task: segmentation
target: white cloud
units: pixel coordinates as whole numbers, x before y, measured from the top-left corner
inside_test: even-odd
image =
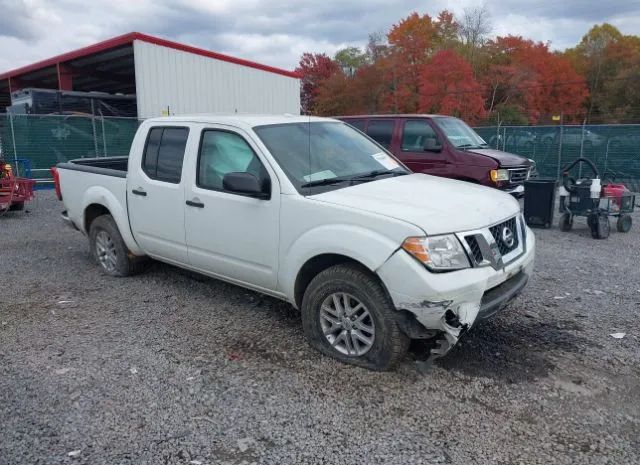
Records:
[[[613,0],[599,4],[570,0],[541,0],[534,3],[523,0],[460,0],[433,0],[427,3],[420,0],[400,0],[392,2],[385,0],[297,0],[191,0],[177,1],[165,0],[0,0],[0,72],[15,68],[131,31],[142,32],[288,69],[295,67],[303,51],[333,53],[344,46],[365,44],[369,33],[387,29],[414,10],[435,15],[445,7],[459,14],[466,7],[486,3],[491,13],[495,35],[516,34],[545,42],[550,41],[555,50],[575,45],[595,22],[609,21],[628,34],[640,34],[640,8],[637,1]]]

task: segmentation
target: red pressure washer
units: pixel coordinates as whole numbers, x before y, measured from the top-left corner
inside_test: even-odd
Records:
[[[595,165],[589,160],[585,158],[579,158],[562,170],[562,184],[559,190],[560,200],[560,229],[565,232],[572,229],[574,216],[585,216],[593,238],[600,239],[606,239],[610,232],[609,216],[617,217],[616,227],[619,232],[628,233],[632,226],[632,218],[629,214],[634,211],[635,203],[635,195],[628,190],[623,184],[606,184],[602,187],[599,173]],[[580,164],[586,164],[593,174],[593,178],[584,178],[576,179],[570,176],[570,171]]]

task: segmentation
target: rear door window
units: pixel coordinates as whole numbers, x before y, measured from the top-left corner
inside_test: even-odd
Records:
[[[149,133],[142,163],[143,171],[152,179],[176,184],[180,182],[185,149],[189,132],[189,128],[177,127],[155,127],[150,130]]]
[[[394,124],[395,122],[392,120],[371,120],[368,125],[366,133],[373,139],[381,145],[386,148],[390,148],[391,143],[393,134]]]

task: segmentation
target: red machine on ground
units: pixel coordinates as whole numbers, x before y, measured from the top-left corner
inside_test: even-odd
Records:
[[[24,209],[25,203],[31,200],[34,196],[33,189],[35,181],[31,179],[21,178],[14,176],[11,165],[0,157],[0,215],[8,211],[20,211]]]

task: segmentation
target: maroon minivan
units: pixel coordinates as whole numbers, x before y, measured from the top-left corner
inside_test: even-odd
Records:
[[[470,127],[460,119],[451,116],[418,114],[416,115],[378,115],[346,116],[338,118],[365,133],[396,156],[410,169],[415,172],[463,180],[497,188],[518,197],[524,194],[524,183],[535,171],[535,162],[525,157],[493,149]]]

